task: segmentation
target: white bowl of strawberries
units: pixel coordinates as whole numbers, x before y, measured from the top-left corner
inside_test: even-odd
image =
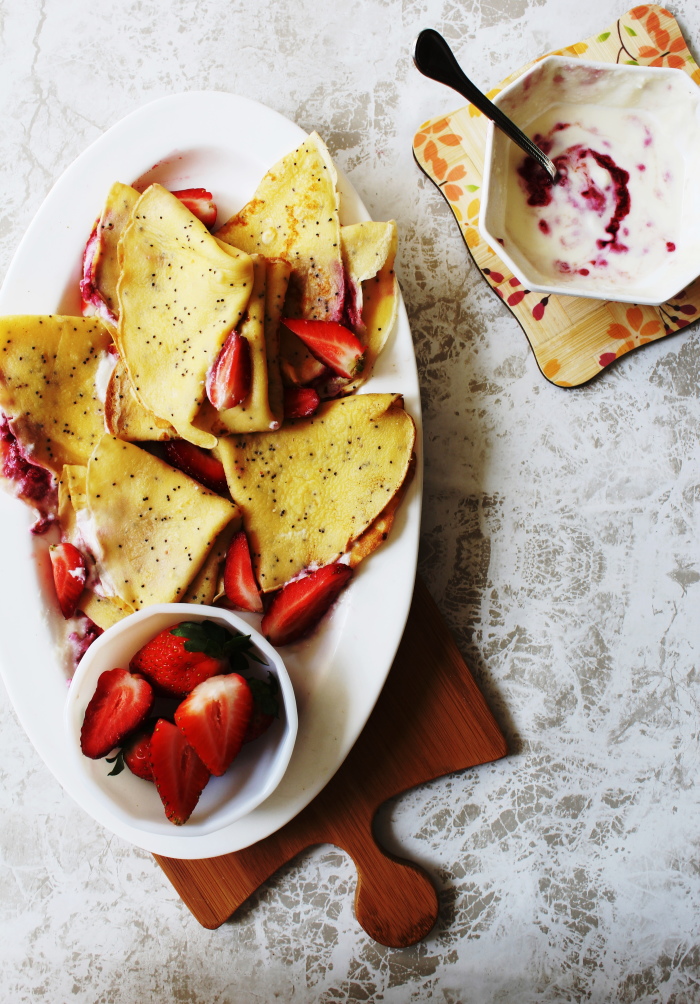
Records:
[[[69,734],[71,755],[92,800],[120,821],[150,834],[197,836],[211,833],[245,816],[264,801],[279,784],[289,763],[297,734],[297,712],[293,688],[283,661],[271,645],[242,618],[223,608],[173,603],[150,606],[124,619],[99,636],[83,657],[69,688],[65,719]]]

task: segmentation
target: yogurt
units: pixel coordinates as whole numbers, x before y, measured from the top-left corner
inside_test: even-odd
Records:
[[[654,272],[671,255],[677,254],[676,242],[680,227],[684,168],[675,145],[663,140],[657,117],[640,109],[606,108],[588,104],[554,104],[528,128],[536,144],[553,160],[560,174],[555,185],[541,166],[512,145],[506,200],[506,235],[528,251],[530,259],[542,273],[563,280],[576,277],[594,283],[626,283]]]

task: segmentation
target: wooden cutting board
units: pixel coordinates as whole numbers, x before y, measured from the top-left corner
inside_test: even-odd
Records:
[[[507,744],[475,683],[426,587],[418,579],[407,626],[386,684],[366,726],[344,763],[321,793],[301,813],[273,835],[245,849],[215,858],[189,861],[156,856],[157,861],[189,909],[204,927],[217,928],[275,871],[309,846],[330,842],[350,854],[359,872],[354,909],[359,922],[371,938],[389,947],[403,947],[419,941],[431,930],[438,916],[438,896],[426,872],[413,863],[392,856],[377,846],[371,824],[379,806],[391,796],[442,775],[505,757]]]

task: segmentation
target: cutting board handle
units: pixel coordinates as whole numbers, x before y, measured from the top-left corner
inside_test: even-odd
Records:
[[[353,860],[357,869],[358,881],[355,899],[356,918],[368,935],[384,946],[399,948],[414,944],[426,936],[435,924],[438,914],[438,898],[434,887],[427,873],[415,864],[384,852],[376,843],[370,831],[365,830],[365,836],[360,843],[343,847]]]

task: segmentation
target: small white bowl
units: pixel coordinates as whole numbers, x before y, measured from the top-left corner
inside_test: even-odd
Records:
[[[225,609],[194,604],[155,604],[127,617],[103,633],[90,647],[81,661],[69,689],[65,711],[65,726],[68,732],[70,756],[81,775],[88,795],[114,818],[144,833],[189,838],[215,832],[248,814],[265,800],[279,784],[288,766],[296,738],[298,721],[294,691],[284,663],[273,647],[243,619]],[[114,668],[128,668],[130,660],[143,645],[161,631],[181,621],[200,621],[208,619],[249,636],[267,666],[250,661],[248,675],[266,678],[269,669],[279,682],[280,715],[262,736],[244,746],[224,776],[210,778],[189,820],[180,827],[167,821],[161,800],[153,783],[136,777],[126,767],[118,776],[107,776],[112,768],[105,759],[93,760],[84,756],[80,748],[80,734],[85,711],[101,673]]]
[[[567,200],[560,189],[562,211],[539,223],[540,210],[531,210],[515,168],[523,163],[526,154],[489,122],[479,225],[480,234],[524,286],[533,291],[647,304],[663,304],[700,274],[700,190],[695,179],[700,158],[700,90],[683,70],[589,62],[571,57],[553,56],[541,60],[497,95],[494,102],[532,138],[542,124],[561,116],[561,123],[551,126],[551,143],[575,146],[577,136],[591,136],[576,129],[579,115],[590,115],[596,133],[591,146],[628,171],[630,192],[654,178],[651,198],[632,195],[630,212],[620,223],[618,247],[596,244],[596,238],[605,237],[604,217],[578,210],[582,200]],[[605,267],[585,255],[576,260],[582,239],[600,259],[608,259]],[[612,175],[594,167],[591,173],[612,192]],[[626,132],[629,138],[624,164],[616,147]],[[661,222],[657,231],[649,228],[654,212]]]

